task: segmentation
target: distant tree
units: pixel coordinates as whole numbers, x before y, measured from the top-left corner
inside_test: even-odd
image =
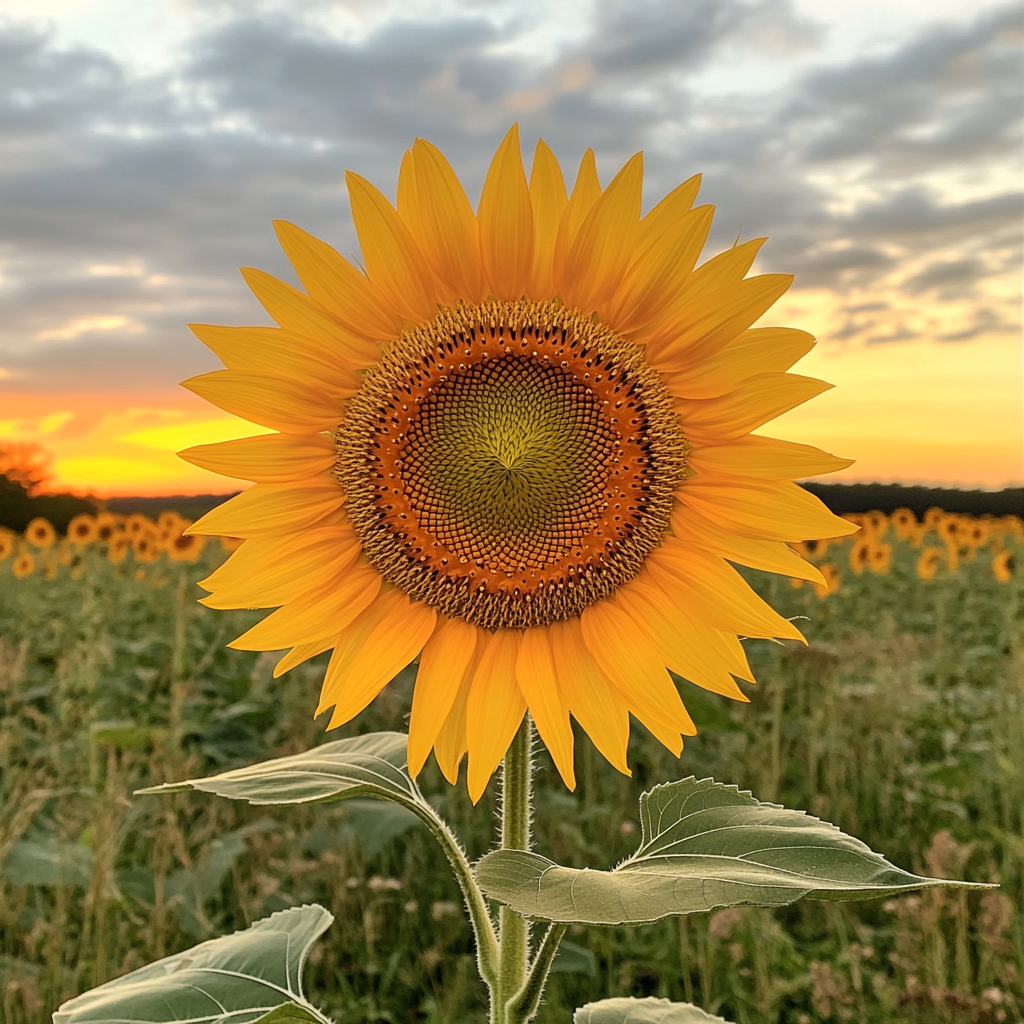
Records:
[[[69,520],[82,512],[94,512],[99,505],[95,499],[77,497],[66,493],[47,493],[46,488],[52,477],[52,455],[37,443],[0,440],[0,525],[20,532],[36,517],[45,517],[61,532],[65,531]]]

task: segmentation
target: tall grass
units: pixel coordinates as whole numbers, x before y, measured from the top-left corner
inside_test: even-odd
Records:
[[[470,929],[442,857],[427,834],[398,813],[375,814],[363,804],[260,810],[197,794],[134,798],[132,790],[302,750],[324,740],[323,723],[310,719],[324,668],[322,658],[273,681],[274,656],[231,651],[224,646],[260,614],[211,612],[196,604],[196,582],[224,555],[212,544],[197,563],[110,564],[95,545],[47,579],[41,570],[18,580],[0,563],[0,1016],[5,1024],[42,1023],[63,999],[116,975],[285,907],[316,900],[334,912],[336,922],[311,959],[309,986],[338,1022],[483,1020],[484,1000],[471,959]],[[926,581],[917,578],[918,549],[892,539],[892,564],[886,575],[849,569],[850,541],[823,555],[841,569],[840,589],[824,598],[786,579],[750,574],[758,589],[787,616],[800,616],[811,646],[746,642],[759,681],[748,704],[731,703],[682,683],[684,699],[701,731],[677,761],[635,726],[628,779],[609,768],[582,733],[577,734],[578,791],[569,794],[541,752],[536,831],[541,852],[563,863],[607,868],[636,847],[638,793],[658,781],[706,774],[835,822],[906,869],[1001,882],[1001,890],[969,895],[936,890],[895,900],[845,904],[804,902],[776,911],[740,908],[637,928],[573,928],[540,1014],[543,1022],[569,1022],[573,1006],[607,995],[650,994],[690,1000],[738,1022],[991,1022],[1024,1020],[1024,753],[1024,587],[1019,573],[1005,583],[994,578],[987,549]],[[476,858],[493,840],[494,806],[490,791],[475,808],[430,765],[422,781]],[[326,737],[405,726],[414,673],[410,668],[358,720]]]

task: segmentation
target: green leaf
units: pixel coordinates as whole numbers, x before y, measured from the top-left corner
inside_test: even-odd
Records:
[[[760,801],[734,787],[692,778],[656,787],[641,797],[642,842],[637,852],[612,871],[564,868],[537,854],[508,850],[493,851],[476,864],[475,875],[483,892],[527,918],[549,921],[611,925],[648,923],[670,915],[696,913],[736,905],[778,906],[805,897],[839,900],[880,897],[937,885],[990,888],[981,884],[925,878],[905,872],[835,826],[803,813]]]
[[[89,991],[63,1004],[53,1015],[53,1024],[225,1024],[321,1024],[327,1020],[304,999],[301,981],[302,968],[313,942],[329,927],[333,916],[318,904],[285,910],[259,921],[245,931],[215,939],[146,966]]]
[[[666,999],[654,998],[639,999],[628,997],[608,999],[586,1004],[575,1012],[572,1024],[727,1024],[723,1018],[710,1014],[690,1003],[673,1003]]]
[[[381,732],[326,743],[300,754],[268,761],[206,778],[167,784],[137,791],[137,795],[176,792],[193,789],[259,805],[308,803],[366,796],[398,801],[408,806],[422,802],[415,786],[405,771],[407,735],[394,732]]]

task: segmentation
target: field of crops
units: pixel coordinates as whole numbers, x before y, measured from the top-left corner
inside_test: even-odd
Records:
[[[638,793],[658,781],[706,775],[833,821],[902,867],[933,875],[999,881],[1001,889],[969,893],[939,890],[897,899],[843,904],[804,901],[777,911],[740,908],[637,928],[576,928],[563,948],[539,1020],[567,1024],[574,1006],[609,995],[657,995],[691,1001],[738,1022],[1008,1022],[1024,1020],[1024,530],[1019,519],[952,517],[935,510],[919,523],[910,512],[861,516],[862,533],[842,543],[819,542],[808,554],[830,580],[827,589],[751,572],[750,580],[785,616],[798,616],[811,645],[745,642],[759,682],[740,705],[680,683],[687,706],[700,729],[677,761],[636,726],[630,748],[631,780],[616,773],[578,732],[578,791],[569,795],[541,752],[536,827],[539,851],[564,864],[608,867],[636,848]],[[7,1024],[42,1024],[61,1000],[114,976],[285,907],[318,901],[336,916],[308,966],[310,986],[336,1021],[480,1021],[485,999],[472,960],[470,927],[442,856],[427,833],[401,808],[357,802],[267,812],[195,793],[133,798],[133,790],[303,750],[324,740],[323,723],[311,720],[326,655],[273,681],[274,657],[225,648],[260,612],[212,612],[197,604],[198,582],[225,556],[225,545],[182,537],[183,520],[170,513],[154,523],[141,516],[74,519],[64,540],[38,520],[21,536],[0,531],[0,1018]],[[495,823],[492,791],[474,809],[461,788],[448,787],[431,761],[421,781],[476,858],[489,848]],[[411,668],[357,720],[329,737],[404,727],[415,669]]]

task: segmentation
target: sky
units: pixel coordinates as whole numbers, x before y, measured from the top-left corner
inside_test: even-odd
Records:
[[[491,156],[512,121],[519,121],[527,160],[538,136],[550,143],[571,178],[585,148],[593,146],[604,183],[637,150],[645,151],[645,205],[697,171],[704,174],[700,200],[718,206],[706,258],[740,238],[769,236],[753,271],[795,273],[794,287],[760,322],[809,329],[820,343],[795,371],[833,382],[835,389],[770,424],[764,432],[823,447],[857,463],[828,479],[992,488],[1022,484],[1021,319],[1021,171],[1024,5],[984,0],[860,0],[856,5],[807,0],[401,0],[89,0],[4,0],[0,7],[0,440],[38,441],[54,455],[54,487],[99,495],[231,492],[238,484],[186,464],[173,454],[185,446],[264,432],[200,402],[176,383],[219,366],[185,323],[269,323],[236,269],[255,265],[297,283],[273,238],[272,218],[291,220],[356,257],[342,171],[354,169],[393,196],[401,154],[420,135],[443,148],[475,201]]]

